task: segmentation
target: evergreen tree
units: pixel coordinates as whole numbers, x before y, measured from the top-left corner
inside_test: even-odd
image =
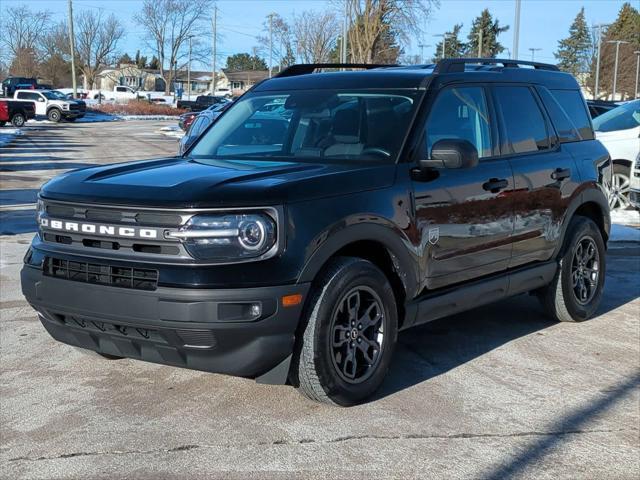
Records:
[[[142,69],[146,68],[147,58],[146,56],[141,56],[140,51],[141,50],[137,50],[135,57],[135,64],[136,64],[138,68]]]
[[[117,64],[119,65],[130,64],[134,63],[130,56],[126,53],[125,53],[118,59]]]
[[[445,32],[444,44],[445,52],[445,58],[459,58],[464,56],[466,47],[466,44],[460,40],[459,35],[464,24],[456,24],[451,31]],[[443,41],[441,41],[436,44],[433,60],[431,60],[435,63],[442,58],[443,46]]]
[[[640,12],[629,3],[624,3],[620,10],[616,21],[610,25],[604,33],[602,39],[599,84],[601,97],[610,98],[613,92],[613,77],[615,65],[616,45],[606,42],[621,40],[629,43],[619,45],[619,53],[617,83],[617,99],[626,99],[633,98],[635,86],[636,58],[634,51],[640,50]],[[595,71],[596,61],[593,59],[589,84],[594,86],[595,80]]]
[[[578,78],[582,74],[588,70],[592,46],[591,38],[585,17],[584,8],[582,8],[575,18],[569,30],[569,36],[563,39],[558,42],[558,51],[553,53],[558,61],[558,67]]]
[[[152,70],[159,70],[160,66],[159,63],[159,59],[154,55],[148,65],[148,68]]]
[[[468,36],[468,41],[466,45],[466,50],[465,54],[471,57],[477,57],[479,52],[479,41],[482,37],[481,57],[485,58],[492,58],[506,49],[498,42],[498,36],[503,33],[509,30],[509,26],[500,26],[498,19],[494,20],[488,9],[485,8],[478,17],[474,19],[471,30]]]
[[[267,64],[261,57],[247,53],[240,53],[227,57],[227,69],[231,71],[254,70],[267,70],[268,68]]]

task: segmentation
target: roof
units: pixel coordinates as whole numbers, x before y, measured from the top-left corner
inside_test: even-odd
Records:
[[[436,85],[473,80],[475,82],[491,83],[504,82],[539,84],[558,89],[575,89],[579,88],[575,79],[569,74],[558,71],[556,66],[521,61],[490,59],[448,59],[436,65],[388,66],[356,71],[336,71],[324,73],[308,73],[314,70],[313,65],[308,68],[297,66],[295,74],[279,76],[261,83],[255,90],[260,91],[284,91],[294,89],[303,90],[343,88],[360,89],[364,88],[379,89],[389,88],[400,89],[425,89],[431,79]],[[525,65],[532,68],[520,68],[517,64]]]
[[[255,83],[263,80],[268,78],[269,74],[268,70],[253,70],[231,71],[227,69],[223,69],[222,71],[229,81],[234,82],[244,82],[248,81],[251,83]]]

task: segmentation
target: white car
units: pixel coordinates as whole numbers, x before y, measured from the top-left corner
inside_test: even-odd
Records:
[[[629,198],[632,170],[632,164],[640,152],[640,100],[635,100],[619,106],[593,119],[593,124],[597,139],[606,147],[610,154],[614,165],[614,169],[611,190],[610,204],[611,208],[625,208],[630,205]]]
[[[35,103],[35,116],[45,116],[51,121],[56,123],[63,119],[70,121],[74,121],[85,116],[86,110],[86,103],[80,100],[69,100],[63,93],[53,90],[17,90],[14,94],[14,100],[21,101],[29,101]]]
[[[640,210],[640,152],[636,157],[632,165],[631,170],[629,201],[633,207]]]
[[[139,99],[144,97],[138,91],[129,86],[115,85],[112,91],[104,90],[93,90],[89,91],[88,98],[97,100],[101,98],[103,100],[110,100],[114,101],[131,100]]]

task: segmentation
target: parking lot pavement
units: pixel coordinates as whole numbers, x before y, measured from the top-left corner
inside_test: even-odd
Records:
[[[252,381],[128,360],[107,361],[51,340],[19,292],[19,270],[31,233],[1,237],[0,293],[0,477],[10,479],[103,479],[301,478],[324,479],[435,478],[636,479],[640,466],[640,253],[636,247],[610,249],[604,300],[595,319],[579,324],[556,324],[546,319],[534,298],[524,295],[441,320],[402,333],[390,373],[380,393],[367,404],[346,409],[311,403],[287,386],[258,385]]]

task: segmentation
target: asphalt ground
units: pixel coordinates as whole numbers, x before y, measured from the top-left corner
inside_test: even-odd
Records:
[[[636,244],[613,245],[609,252],[605,296],[596,318],[580,324],[557,324],[547,319],[534,297],[523,295],[431,323],[402,333],[390,373],[380,392],[366,404],[346,409],[317,404],[304,399],[292,387],[259,385],[253,381],[127,360],[108,361],[51,340],[20,293],[19,270],[34,228],[28,193],[70,163],[89,164],[147,158],[175,152],[176,141],[157,132],[167,121],[30,126],[11,146],[0,148],[2,230],[10,235],[0,236],[0,479],[32,479],[291,478],[330,479],[427,478],[638,479],[640,470],[640,252]]]

